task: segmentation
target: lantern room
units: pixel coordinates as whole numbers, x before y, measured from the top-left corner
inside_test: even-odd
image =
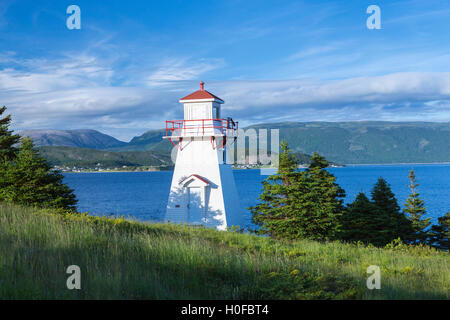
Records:
[[[209,92],[204,89],[204,83],[203,80],[200,84],[200,90],[197,91],[179,100],[180,103],[183,103],[184,107],[184,119],[187,120],[216,119],[219,119],[221,116],[221,106],[224,102],[223,100]]]
[[[183,138],[190,137],[211,137],[212,141],[220,137],[223,146],[225,145],[228,137],[237,137],[238,123],[231,118],[221,118],[221,106],[225,101],[204,89],[204,82],[200,82],[200,90],[193,92],[178,101],[183,104],[184,112],[184,120],[166,120],[166,136],[163,138],[168,138],[174,145],[180,147]]]

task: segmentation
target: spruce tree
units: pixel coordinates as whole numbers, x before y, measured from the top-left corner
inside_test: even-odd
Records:
[[[10,161],[15,157],[17,150],[15,146],[19,141],[20,137],[19,135],[14,135],[12,130],[9,130],[9,126],[11,121],[11,116],[9,115],[1,119],[2,114],[6,111],[6,107],[4,105],[0,110],[0,191],[7,186],[6,173],[7,167]]]
[[[303,172],[299,178],[294,180],[292,191],[292,195],[295,200],[292,204],[296,219],[296,227],[299,237],[317,240],[329,240],[336,239],[339,229],[339,219],[344,209],[343,200],[345,197],[345,192],[336,182],[336,177],[325,169],[330,165],[327,160],[316,152],[312,156],[310,166]]]
[[[424,230],[429,227],[431,223],[429,218],[422,219],[426,213],[426,209],[424,205],[424,201],[420,199],[419,192],[418,194],[417,188],[419,185],[417,182],[414,170],[410,170],[409,177],[410,182],[409,186],[410,192],[409,196],[406,200],[404,213],[407,214],[408,219],[411,220],[412,232],[408,240],[414,243],[425,243],[429,234]]]
[[[74,210],[77,201],[73,192],[68,186],[63,183],[63,175],[56,171],[52,171],[46,161],[38,152],[34,147],[31,139],[27,137],[22,139],[16,158],[7,164],[4,180],[6,185],[0,190],[0,200],[25,205],[31,205],[40,207],[59,208],[69,210]]]
[[[280,146],[281,150],[279,157],[279,164],[277,174],[270,176],[263,181],[263,191],[259,197],[261,203],[248,209],[253,213],[252,219],[255,224],[261,227],[258,231],[259,234],[266,234],[278,238],[286,237],[288,231],[290,226],[289,217],[291,213],[291,208],[289,205],[291,202],[289,189],[293,180],[297,174],[298,163],[296,158],[291,153],[286,142],[282,141]]]
[[[9,126],[11,121],[11,116],[9,115],[1,119],[2,114],[6,111],[6,107],[4,106],[0,108],[0,164],[5,164],[14,158],[17,151],[15,146],[20,140],[20,135],[14,135],[12,130],[9,130]]]
[[[318,240],[334,239],[339,225],[338,218],[343,208],[342,203],[346,192],[335,183],[336,178],[325,169],[328,165],[327,161],[317,153],[312,156],[311,164],[306,171],[297,171],[298,163],[295,157],[291,154],[286,142],[282,141],[279,165],[277,174],[269,177],[263,182],[263,191],[259,198],[261,203],[248,209],[253,213],[253,222],[261,227],[258,232],[262,234],[266,234],[276,238],[284,238],[291,239],[306,238]]]
[[[412,231],[411,223],[401,211],[396,198],[389,185],[381,176],[374,186],[371,193],[373,202],[377,207],[379,211],[379,215],[382,216],[387,215],[387,219],[385,229],[385,240],[389,242],[400,237],[403,241],[408,238]]]
[[[443,216],[438,218],[438,224],[431,227],[431,238],[429,244],[443,250],[450,250],[450,211]]]
[[[353,242],[357,242],[359,241],[368,244],[372,244],[376,246],[383,246],[391,241],[391,237],[387,235],[388,231],[386,226],[390,224],[389,216],[378,208],[375,204],[370,201],[364,193],[360,192],[352,203],[347,206],[341,218],[341,226],[340,239],[346,241]]]

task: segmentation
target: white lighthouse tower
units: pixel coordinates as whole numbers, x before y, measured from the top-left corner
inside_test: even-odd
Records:
[[[232,170],[226,150],[226,144],[234,142],[237,136],[238,123],[229,118],[221,118],[221,105],[225,102],[204,89],[204,83],[201,81],[199,90],[179,100],[184,106],[184,120],[176,120],[166,121],[166,136],[178,150],[166,212],[165,221],[198,224],[223,230],[228,227],[235,226],[243,227],[243,218]]]

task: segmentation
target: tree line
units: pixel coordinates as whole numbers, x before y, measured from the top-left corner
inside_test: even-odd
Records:
[[[75,211],[77,201],[72,189],[63,183],[63,175],[58,171],[54,171],[34,146],[32,141],[29,137],[22,138],[9,129],[11,119],[11,115],[3,116],[3,114],[6,110],[6,106],[0,107],[0,201],[14,203],[15,204]]]
[[[297,239],[301,238],[321,241],[338,240],[349,242],[360,242],[377,246],[384,246],[398,239],[409,244],[423,244],[437,247],[445,250],[449,250],[449,236],[450,212],[438,219],[438,225],[431,225],[430,218],[425,218],[426,208],[418,192],[418,183],[413,169],[409,173],[410,186],[410,192],[402,211],[395,196],[386,180],[381,176],[373,187],[369,197],[361,191],[352,203],[344,205],[345,192],[336,182],[336,177],[327,170],[328,161],[316,152],[312,157],[311,163],[305,171],[298,171],[298,160],[291,152],[286,142],[282,141],[278,170],[276,174],[268,177],[263,183],[263,190],[259,197],[260,203],[248,209],[252,212],[253,222],[260,227],[255,233],[262,234],[281,239]]]

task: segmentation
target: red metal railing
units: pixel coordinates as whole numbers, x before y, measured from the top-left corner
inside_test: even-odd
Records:
[[[238,122],[233,121],[231,118],[220,118],[216,119],[206,119],[184,120],[170,120],[166,121],[166,136],[179,136],[192,135],[196,136],[207,135],[212,135],[221,134],[225,136],[236,136],[238,128]]]

